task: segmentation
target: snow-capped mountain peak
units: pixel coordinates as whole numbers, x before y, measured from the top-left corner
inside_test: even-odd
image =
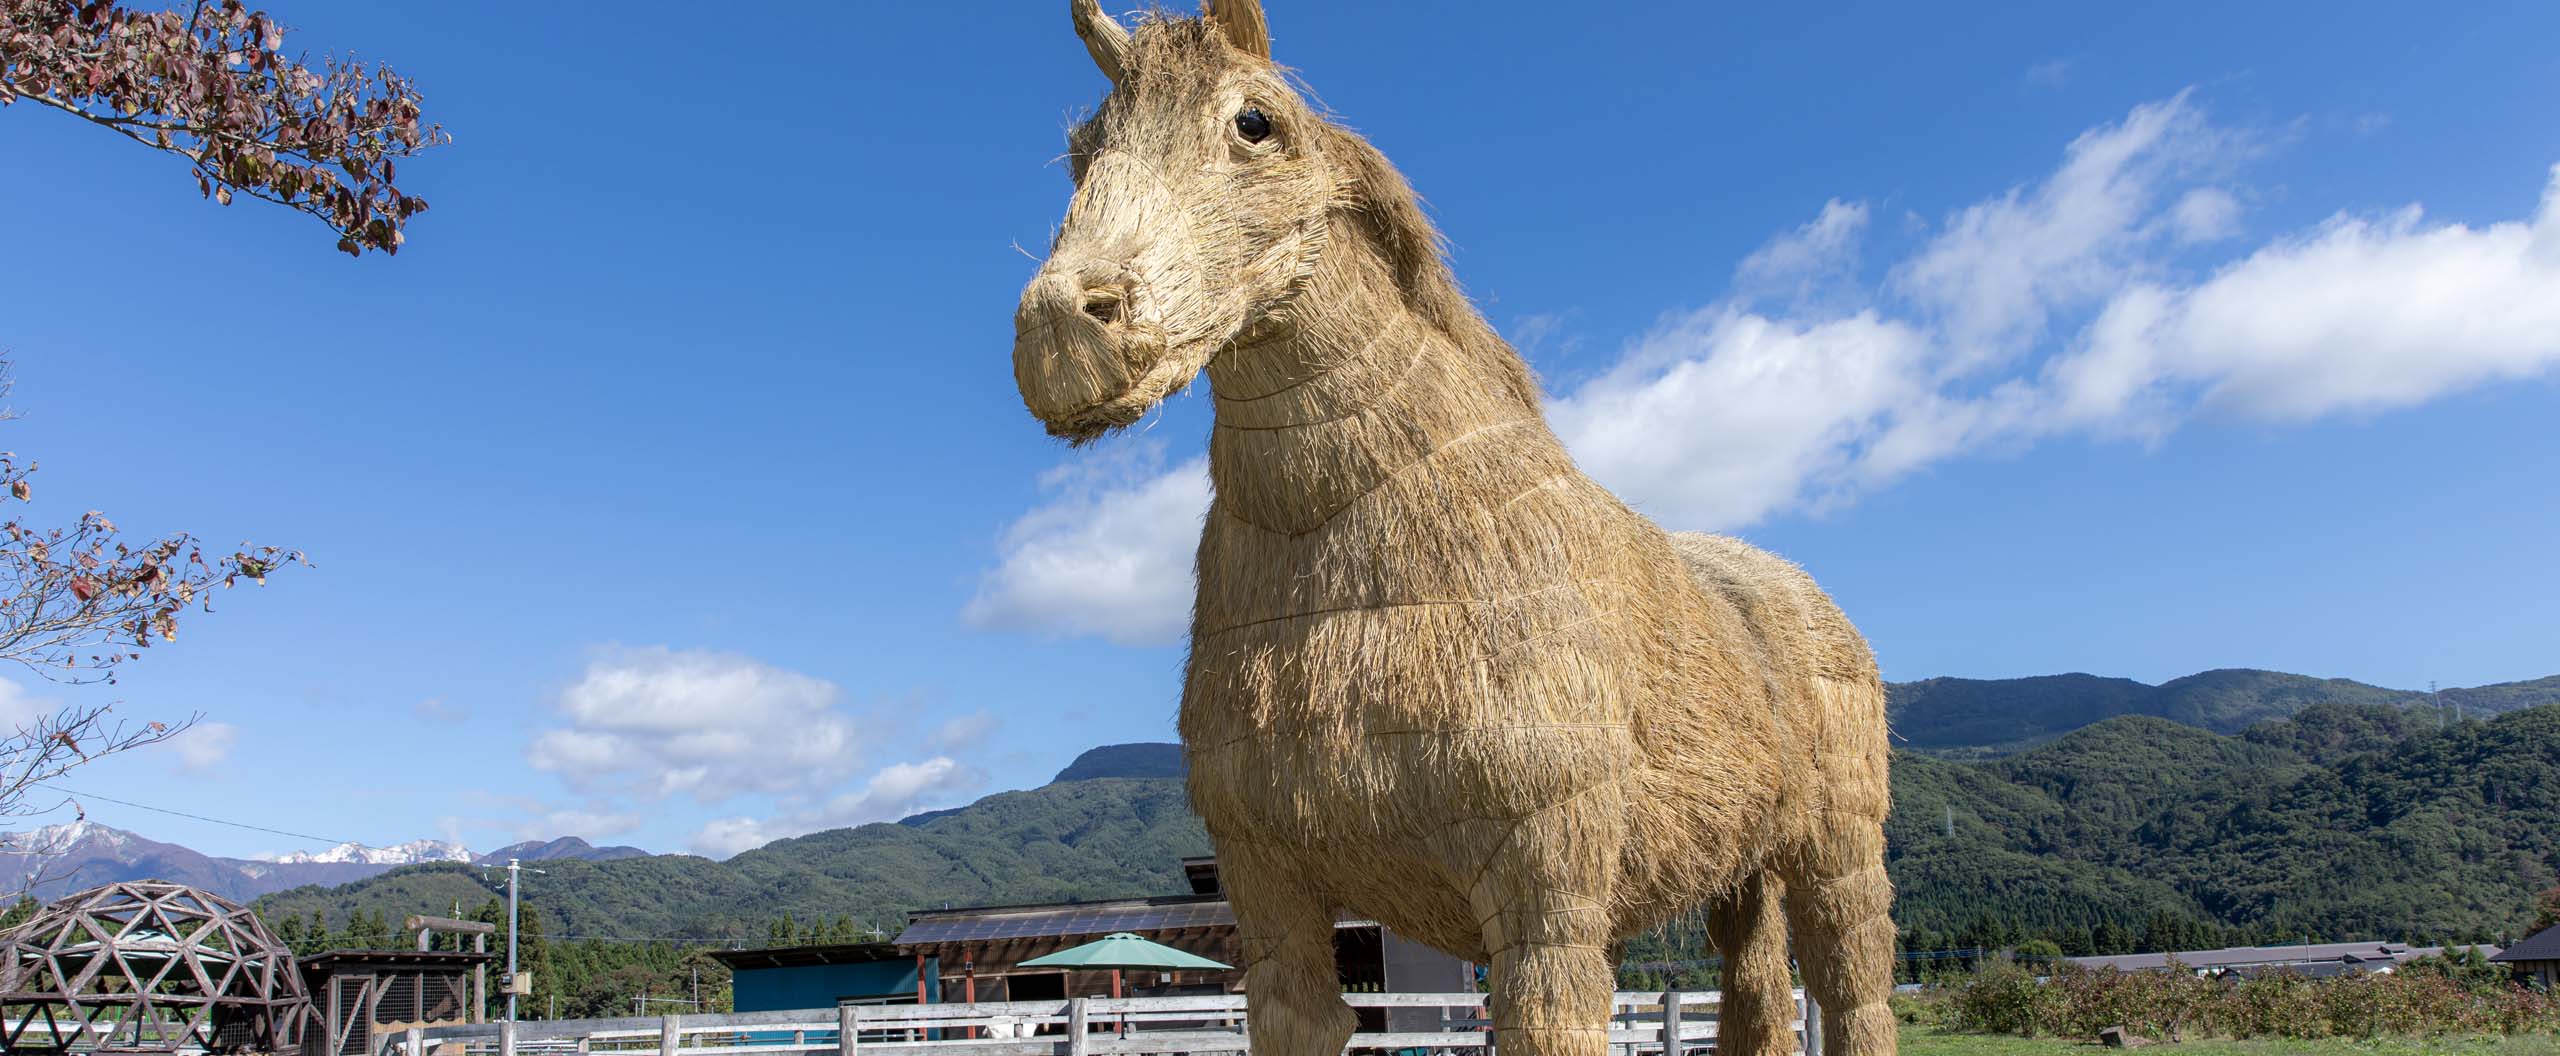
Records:
[[[444,840],[420,839],[387,847],[372,847],[355,843],[343,843],[321,852],[296,851],[272,859],[279,864],[343,864],[398,865],[445,861],[469,862],[473,860],[473,854],[460,843]]]
[[[133,834],[83,819],[73,822],[43,826],[27,832],[0,834],[0,852],[43,855],[60,854],[86,842],[94,841],[97,846],[108,849],[123,847],[135,838]]]

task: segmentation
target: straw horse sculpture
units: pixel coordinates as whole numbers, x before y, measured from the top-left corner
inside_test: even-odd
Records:
[[[1200,19],[1151,16],[1131,31],[1085,0],[1071,0],[1076,31],[1114,88],[1069,140],[1075,193],[1050,255],[1020,300],[1014,366],[1024,401],[1054,434],[1081,442],[1126,425],[1206,370],[1216,407],[1210,451],[1215,494],[1197,556],[1198,590],[1180,721],[1193,804],[1212,834],[1245,945],[1252,1045],[1262,1056],[1332,1056],[1354,1029],[1336,982],[1332,926],[1346,910],[1490,968],[1492,1016],[1504,1056],[1604,1056],[1616,942],[1698,907],[1728,961],[1720,1050],[1745,1056],[1789,1047],[1787,933],[1842,1056],[1892,1053],[1890,888],[1882,866],[1887,760],[1882,687],[1866,643],[1809,577],[1782,560],[1725,537],[1665,533],[1579,472],[1543,419],[1532,374],[1459,293],[1412,191],[1376,149],[1305,104],[1272,63],[1263,13],[1253,0],[1220,0]]]

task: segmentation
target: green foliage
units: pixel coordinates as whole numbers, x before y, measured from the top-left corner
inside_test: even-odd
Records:
[[[2385,706],[2322,704],[2235,738],[2136,714],[2097,723],[2010,757],[1967,763],[1907,753],[1896,756],[1887,846],[1909,982],[1970,972],[2006,949],[2023,956],[2073,956],[2340,939],[2465,943],[2518,937],[2533,919],[2533,893],[2560,883],[2560,706],[2438,726],[2433,715]],[[671,993],[688,949],[854,941],[894,934],[912,908],[1108,898],[1184,890],[1178,859],[1210,850],[1178,779],[1105,777],[992,796],[963,809],[778,842],[722,862],[675,854],[604,862],[556,861],[526,883],[528,956],[558,958],[536,972],[535,1015],[549,1007],[626,1009],[637,992]],[[479,869],[449,864],[412,866],[340,888],[299,888],[260,901],[268,920],[304,919],[295,948],[314,948],[374,922],[474,905],[494,914],[498,891]],[[1631,988],[1714,988],[1718,965],[1694,916],[1627,943],[1621,982]],[[536,929],[548,929],[547,954],[530,952]]]
[[[2043,980],[2015,965],[1993,965],[1963,984],[1946,1003],[1945,1024],[1957,1029],[1991,1033],[2088,1039],[2111,1025],[2151,1039],[2180,1040],[2190,1034],[2243,1038],[2370,1038],[2435,1035],[2548,1034],[2560,1031],[2560,1007],[2549,996],[2484,976],[2471,981],[2437,969],[2313,979],[2281,972],[2235,980],[2203,978],[2185,970],[2121,973],[2111,969],[2092,971],[2065,964]]]
[[[524,878],[524,905],[539,908],[558,942],[660,940],[681,945],[759,946],[775,940],[770,925],[781,914],[834,935],[895,934],[909,909],[957,905],[1083,900],[1183,891],[1180,858],[1209,853],[1208,839],[1178,780],[1110,778],[1072,781],[987,797],[968,807],[915,819],[828,831],[775,843],[721,862],[681,854],[604,861],[546,860],[546,874]],[[439,863],[406,867],[339,887],[303,887],[267,896],[256,903],[265,918],[323,912],[336,921],[358,910],[383,912],[393,921],[412,913],[444,913],[451,904],[475,905],[503,893],[503,884],[466,865]]]
[[[2390,709],[2327,705],[2234,739],[2136,715],[2096,724],[2011,758],[1965,765],[1905,755],[1895,761],[1896,810],[1888,823],[1889,856],[1900,896],[1896,913],[1906,928],[1947,940],[1986,917],[2093,952],[2124,952],[2123,945],[2155,950],[2311,938],[2476,941],[2521,934],[2530,922],[2529,893],[2553,885],[2560,862],[2560,708],[2540,707],[2437,729],[2415,727]]]
[[[2436,726],[2439,706],[2476,718],[2560,702],[2560,675],[2533,681],[2446,690],[2440,695],[2382,688],[2351,681],[2245,669],[2201,672],[2154,687],[2127,679],[2074,674],[1998,680],[1936,679],[1888,685],[1889,712],[1898,735],[1909,748],[1959,758],[1980,758],[2013,752],[2108,718],[2136,715],[2162,718],[2217,733],[2233,734],[2326,705],[2351,708],[2390,707],[2416,713],[2416,719]]]

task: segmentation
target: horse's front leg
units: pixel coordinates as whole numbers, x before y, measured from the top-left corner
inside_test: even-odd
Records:
[[[1494,851],[1470,896],[1482,925],[1484,946],[1491,952],[1489,1004],[1501,1056],[1606,1056],[1615,971],[1607,949],[1613,938],[1609,908],[1615,861],[1614,846],[1623,821],[1587,796],[1518,821],[1513,836]]]
[[[1289,869],[1290,855],[1263,853],[1229,840],[1220,840],[1221,882],[1235,914],[1244,957],[1250,1047],[1257,1056],[1339,1056],[1356,1027],[1356,1016],[1342,998],[1334,945],[1334,909]]]

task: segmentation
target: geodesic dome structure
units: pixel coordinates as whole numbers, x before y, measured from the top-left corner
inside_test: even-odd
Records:
[[[186,886],[160,881],[112,883],[61,898],[0,938],[0,1052],[136,1053],[189,1051],[280,1052],[294,1048],[313,1011],[292,954],[242,905]]]

